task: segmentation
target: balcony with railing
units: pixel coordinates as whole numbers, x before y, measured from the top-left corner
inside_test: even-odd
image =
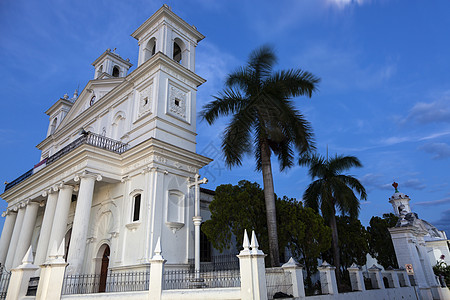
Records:
[[[43,160],[36,165],[31,169],[17,178],[11,182],[5,185],[5,192],[9,189],[23,181],[35,173],[42,168],[51,164],[72,151],[80,146],[85,144],[100,148],[120,154],[128,150],[128,144],[90,132],[83,132],[81,136],[51,156]]]

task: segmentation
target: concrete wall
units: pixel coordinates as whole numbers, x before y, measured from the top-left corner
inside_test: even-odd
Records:
[[[367,290],[363,292],[357,292],[345,293],[330,295],[326,295],[312,296],[305,298],[308,300],[362,300],[360,299],[369,300],[398,300],[419,299],[413,287],[401,287],[403,288],[389,289]]]

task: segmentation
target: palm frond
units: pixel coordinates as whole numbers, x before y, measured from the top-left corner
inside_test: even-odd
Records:
[[[205,105],[199,115],[211,125],[219,116],[224,116],[238,112],[246,102],[246,100],[239,92],[232,89],[225,89],[223,92],[219,93],[219,96],[214,96],[215,100]]]

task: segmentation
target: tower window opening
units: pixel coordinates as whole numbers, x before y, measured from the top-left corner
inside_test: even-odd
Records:
[[[140,210],[141,198],[141,194],[139,194],[134,197],[133,220],[132,218],[132,222],[139,221],[140,217]]]
[[[153,56],[156,52],[156,44],[154,44],[151,51],[151,55]]]
[[[120,71],[118,67],[116,66],[114,66],[112,74],[113,77],[119,77]]]
[[[173,54],[173,58],[176,62],[181,63],[182,58],[182,54],[181,47],[175,42],[174,41]]]
[[[175,102],[174,100],[176,106],[180,106],[180,100],[177,98],[175,98]]]

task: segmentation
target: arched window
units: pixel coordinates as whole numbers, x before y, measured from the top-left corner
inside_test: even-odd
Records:
[[[155,38],[151,38],[147,44],[144,50],[144,61],[146,61],[152,57],[156,52],[156,40]]]
[[[57,124],[57,118],[54,118],[50,127],[50,135],[53,134],[56,128]]]
[[[114,66],[112,74],[113,77],[119,77],[120,71],[119,67],[118,66]]]
[[[101,65],[98,70],[97,74],[97,78],[100,77],[103,72],[103,65]]]
[[[140,220],[140,216],[141,198],[141,194],[138,194],[133,197],[133,204],[132,217],[132,221],[135,222]]]
[[[179,42],[175,41],[174,43],[173,50],[173,58],[176,62],[181,63],[182,61],[182,49],[180,45],[179,46]]]

